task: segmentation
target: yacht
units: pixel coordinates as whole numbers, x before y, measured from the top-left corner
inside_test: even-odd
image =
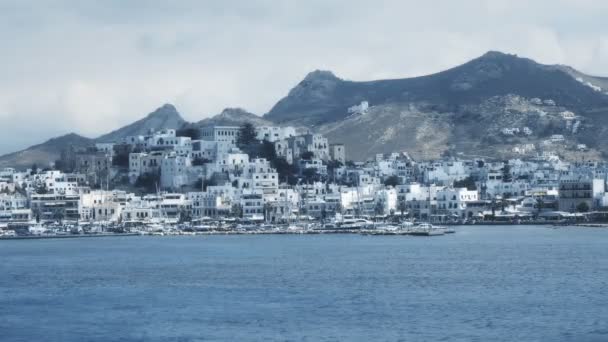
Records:
[[[437,226],[435,226],[429,223],[420,223],[419,225],[415,226],[411,229],[410,234],[416,236],[435,236],[444,235],[445,233],[445,227]]]
[[[350,219],[344,219],[339,225],[341,229],[362,229],[373,225],[373,223],[372,222],[365,219],[359,218],[351,218],[353,219],[348,218]]]

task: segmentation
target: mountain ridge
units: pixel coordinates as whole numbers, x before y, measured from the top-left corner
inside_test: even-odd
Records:
[[[186,122],[172,104],[165,104],[141,119],[94,139],[72,136],[73,140],[85,144],[118,140],[129,135],[147,134],[151,130],[167,128],[201,127],[207,125],[238,125],[248,121],[256,125],[291,125],[326,134],[331,142],[346,142],[349,159],[367,159],[375,154],[403,150],[413,151],[412,156],[424,159],[437,158],[443,155],[487,155],[502,158],[519,156],[512,151],[523,146],[529,149],[531,144],[535,146],[535,154],[541,148],[552,149],[541,144],[552,134],[564,135],[569,147],[553,149],[572,158],[572,146],[587,144],[589,149],[588,157],[608,157],[608,130],[608,77],[591,76],[565,65],[548,65],[538,63],[531,59],[495,51],[490,51],[463,64],[432,74],[414,77],[361,81],[344,80],[328,70],[312,70],[262,117],[240,108],[227,108],[217,115],[194,122]],[[37,158],[39,163],[53,160],[61,144],[68,146],[71,142],[67,135],[0,157],[0,167],[18,162],[16,157],[20,152],[27,164]],[[524,126],[534,132],[526,136],[503,136],[502,128],[523,129]],[[564,121],[563,112],[572,112],[575,119]]]
[[[100,142],[109,142],[116,141],[127,136],[136,135],[143,135],[148,134],[150,130],[167,129],[178,129],[186,123],[175,107],[171,104],[166,103],[141,119],[96,138],[95,141]]]
[[[11,167],[22,169],[27,168],[35,164],[41,167],[47,167],[51,163],[59,159],[62,151],[71,146],[78,147],[85,147],[94,145],[94,140],[74,133],[69,133],[61,136],[52,138],[40,144],[34,145],[19,151],[0,156],[0,168]]]
[[[587,103],[608,102],[608,98],[599,100],[595,91],[588,87],[576,87],[580,84],[569,74],[562,69],[555,66],[540,64],[530,59],[495,51],[489,51],[483,55],[461,65],[433,74],[408,78],[402,78],[366,81],[353,81],[343,80],[329,72],[334,77],[310,77],[318,75],[318,71],[311,72],[300,82],[267,113],[263,117],[278,123],[288,123],[292,122],[309,125],[318,125],[338,121],[348,116],[348,108],[358,104],[362,101],[368,101],[370,105],[418,101],[427,101],[443,106],[455,106],[476,101],[496,95],[504,95],[515,93],[529,97],[542,97],[561,96],[568,106],[580,107]],[[569,95],[567,90],[576,90],[576,95]],[[563,85],[560,89],[552,84]]]

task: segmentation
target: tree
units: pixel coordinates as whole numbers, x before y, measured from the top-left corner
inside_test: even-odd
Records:
[[[200,129],[193,127],[185,127],[181,128],[176,131],[176,136],[181,137],[189,137],[193,140],[199,140],[201,136],[201,132]]]
[[[542,198],[540,197],[539,196],[536,200],[537,216],[539,216],[544,206],[544,202]]]
[[[403,217],[405,212],[407,208],[405,201],[400,201],[398,205],[398,209],[400,212],[401,217]]]
[[[589,205],[585,202],[580,202],[576,207],[576,211],[581,213],[585,213],[589,211],[590,209]]]
[[[510,204],[509,203],[507,199],[505,198],[501,198],[500,204],[501,208],[501,211],[504,212],[506,207]]]
[[[179,212],[179,223],[183,223],[190,222],[192,219],[190,210],[188,210],[185,208],[181,208]]]
[[[384,205],[384,201],[382,200],[378,200],[376,203],[374,210],[375,214],[378,216],[383,215],[384,213],[385,206]]]
[[[395,187],[400,184],[400,179],[398,176],[392,175],[394,176],[390,176],[384,180],[384,185],[386,186],[390,186]]]
[[[498,207],[498,205],[496,201],[496,198],[492,198],[491,205],[491,210],[492,214],[491,215],[493,221],[495,218],[495,214],[496,210]]]
[[[512,181],[512,177],[510,165],[509,166],[508,161],[505,161],[502,170],[503,182],[510,182]]]
[[[327,211],[325,206],[323,206],[321,210],[321,216],[322,222],[326,222],[325,221],[327,217]]]
[[[263,206],[264,219],[266,222],[270,221],[270,214],[272,207],[271,203],[265,202]]]
[[[297,179],[295,175],[296,173],[294,166],[289,164],[286,159],[282,157],[278,157],[271,161],[272,167],[276,169],[279,177],[279,180],[283,180],[287,183],[291,185],[295,185],[297,183]]]
[[[38,171],[38,167],[36,163],[34,163],[31,167],[31,173],[29,174],[33,175],[37,173]]]
[[[45,183],[37,183],[35,187],[35,190],[36,194],[48,194],[48,189]]]
[[[63,172],[67,172],[66,169],[66,163],[61,159],[56,159],[54,163],[54,167],[55,169]]]
[[[241,218],[243,213],[243,209],[241,205],[238,203],[234,203],[231,208],[231,212],[232,216],[239,218]]]
[[[145,192],[150,193],[155,193],[160,182],[160,172],[150,172],[148,173],[144,173],[139,176],[136,181],[135,184],[136,187],[143,188]]]
[[[300,158],[304,160],[310,160],[314,157],[314,153],[310,151],[306,151],[302,153],[301,152]]]
[[[130,145],[124,144],[120,144],[118,145],[114,145],[113,150],[114,148],[114,153],[112,159],[112,165],[118,167],[125,168],[129,168],[129,157],[130,153],[135,152]]]
[[[264,140],[261,144],[259,153],[258,154],[259,157],[264,158],[271,162],[278,158],[277,157],[275,149],[274,144],[266,140]]]
[[[193,186],[194,186],[195,189],[202,190],[203,188],[203,180],[202,178],[198,178],[196,182],[195,182]]]
[[[467,189],[472,191],[477,190],[477,187],[474,179],[470,176],[469,176],[465,178],[465,179],[453,182],[453,187],[456,188],[467,188]]]
[[[218,172],[214,172],[209,179],[206,179],[202,181],[202,185],[203,191],[206,191],[208,186],[212,186],[223,185],[227,182],[229,181],[229,179],[227,175],[223,173]]]
[[[252,145],[257,142],[257,136],[254,125],[249,122],[247,122],[240,126],[239,133],[237,140],[237,146],[242,149],[244,149]]]
[[[197,157],[192,160],[192,165],[195,166],[201,166],[207,163],[209,163],[212,161],[208,159],[203,157]]]
[[[317,174],[317,170],[314,168],[307,168],[302,171],[302,175],[306,182],[309,183],[315,180]]]
[[[335,207],[335,212],[341,214],[342,214],[343,207],[342,207],[341,203],[338,202]]]
[[[53,215],[53,219],[56,221],[60,224],[61,224],[64,218],[64,213],[62,211],[58,210],[56,211],[55,211]]]

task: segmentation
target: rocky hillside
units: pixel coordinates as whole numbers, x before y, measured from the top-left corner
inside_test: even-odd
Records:
[[[272,125],[273,123],[243,109],[239,108],[225,108],[221,113],[209,118],[204,119],[197,122],[194,124],[200,127],[208,126],[212,125],[231,126],[239,126],[245,122],[249,122],[256,126]]]
[[[585,75],[569,67],[543,65],[528,59],[497,52],[490,52],[465,64],[436,74],[414,78],[358,82],[343,80],[326,71],[313,71],[272,108],[265,118],[284,124],[304,124],[328,135],[330,141],[347,143],[348,158],[365,159],[379,153],[406,150],[418,158],[436,158],[446,154],[503,157],[531,156],[544,151],[563,155],[568,158],[584,156],[595,157],[608,150],[607,146],[589,137],[608,131],[608,89],[605,78]],[[547,142],[555,134],[564,136],[564,141]]]
[[[482,156],[494,158],[531,157],[541,153],[555,153],[568,159],[608,157],[608,78],[588,75],[564,65],[543,65],[529,59],[498,52],[490,52],[469,62],[445,71],[422,77],[359,82],[340,79],[328,71],[312,71],[263,117],[235,108],[226,109],[216,116],[188,124],[171,104],[166,104],[140,120],[93,140],[73,134],[48,141],[25,150],[0,157],[0,167],[10,166],[27,167],[34,163],[45,165],[55,160],[62,149],[75,145],[84,145],[96,142],[115,141],[130,135],[146,134],[151,130],[166,128],[202,127],[208,125],[239,125],[246,121],[258,125],[290,125],[305,129],[310,129],[326,134],[331,142],[341,142],[347,145],[348,158],[358,160],[370,158],[375,154],[406,150],[414,157],[421,159],[437,158],[445,155],[468,156]]]
[[[0,168],[11,167],[22,169],[28,168],[35,164],[39,167],[43,168],[48,166],[60,157],[61,152],[70,146],[83,147],[89,146],[94,144],[93,140],[81,136],[73,133],[51,139],[41,144],[33,146],[23,150],[5,155],[0,157]]]
[[[170,129],[177,129],[183,126],[186,122],[181,116],[173,105],[169,104],[165,104],[140,120],[104,135],[96,139],[97,142],[112,142],[117,141],[125,137],[135,135],[143,135],[148,134],[151,130]]]
[[[95,139],[86,138],[75,134],[71,134],[53,139],[38,145],[33,146],[18,152],[0,156],[0,168],[7,167],[15,167],[21,169],[29,167],[35,163],[41,166],[46,166],[58,159],[62,151],[72,146],[83,147],[99,142],[114,142],[131,135],[141,135],[148,134],[151,130],[170,129],[176,129],[188,127],[202,127],[210,125],[240,125],[245,122],[250,122],[256,125],[271,125],[272,123],[256,115],[237,108],[227,108],[218,115],[193,123],[187,123],[172,104],[165,104],[142,119]]]

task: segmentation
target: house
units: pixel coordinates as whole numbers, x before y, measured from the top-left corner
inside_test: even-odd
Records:
[[[437,214],[444,215],[454,218],[466,218],[467,202],[478,201],[478,192],[475,190],[469,190],[466,188],[445,188],[437,192]]]
[[[190,157],[172,154],[172,155],[167,156],[161,161],[160,174],[160,187],[163,189],[177,190],[184,186],[195,183],[194,182],[199,178],[198,169],[192,168],[191,160]]]
[[[294,127],[286,126],[288,127],[268,126],[260,126],[255,128],[257,140],[263,141],[274,142],[296,136],[296,131]]]
[[[280,140],[275,141],[274,145],[277,156],[285,158],[291,165],[295,159],[299,159],[301,155],[307,152],[312,153],[313,157],[324,160],[329,160],[329,144],[327,138],[320,134],[315,134],[310,133],[302,135],[295,136]]]
[[[122,211],[122,207],[119,196],[117,195],[118,191],[107,191],[99,190],[80,195],[79,208],[79,214],[80,220],[89,221],[98,221],[117,222],[121,216]]]
[[[602,201],[605,191],[605,183],[604,179],[599,179],[573,174],[572,174],[560,179],[559,186],[559,210],[571,212],[580,211],[587,211],[594,210],[602,206]]]
[[[240,127],[236,126],[209,126],[201,128],[201,138],[202,140],[218,142],[225,142],[235,147],[240,133]]]
[[[343,164],[347,163],[346,162],[346,152],[344,144],[330,144],[329,152],[331,160],[339,162]]]

